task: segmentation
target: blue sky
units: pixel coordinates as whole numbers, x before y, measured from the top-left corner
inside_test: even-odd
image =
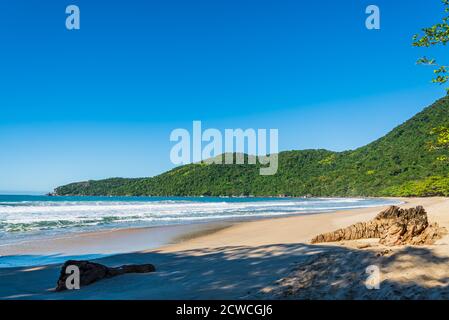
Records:
[[[381,136],[444,94],[444,88],[430,84],[431,70],[414,64],[417,58],[434,52],[411,47],[412,34],[439,20],[443,13],[440,1],[375,0],[271,1],[263,0],[192,0],[62,1],[9,0],[0,2],[0,191],[49,191],[58,185],[75,181],[119,176],[126,177],[152,176],[170,168],[169,152],[172,145],[168,138],[174,128],[190,128],[193,120],[202,120],[203,127],[226,128],[279,128],[281,150],[323,148],[339,151],[359,147]],[[370,31],[365,28],[365,9],[371,3],[381,8],[381,31]],[[77,4],[81,11],[81,30],[69,31],[65,28],[65,6]]]

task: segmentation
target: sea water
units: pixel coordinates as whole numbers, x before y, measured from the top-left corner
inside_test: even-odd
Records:
[[[32,239],[50,238],[70,233],[77,233],[97,231],[144,227],[188,224],[287,216],[299,214],[315,214],[343,210],[386,205],[399,203],[395,200],[352,198],[264,198],[162,197],[60,197],[9,195],[0,195],[0,245],[6,245]]]

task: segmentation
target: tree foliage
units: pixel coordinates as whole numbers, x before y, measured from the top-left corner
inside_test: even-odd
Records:
[[[433,128],[443,128],[449,121],[449,96],[441,99],[383,137],[359,149],[341,152],[334,152],[326,150],[309,150],[280,152],[279,157],[279,168],[277,174],[272,176],[259,176],[259,165],[242,165],[192,164],[179,167],[152,178],[130,179],[117,178],[98,181],[76,183],[60,187],[55,190],[58,195],[125,195],[142,196],[146,195],[159,196],[276,196],[280,195],[295,196],[386,196],[413,195],[445,195],[449,188],[447,182],[449,162],[436,160],[436,158],[446,155],[447,151],[443,147],[447,146],[448,131],[444,129],[437,130]],[[436,148],[429,153],[429,143],[436,143]]]
[[[437,23],[430,27],[422,29],[422,34],[418,34],[414,35],[413,40],[413,46],[418,47],[429,47],[441,45],[445,46],[449,41],[449,0],[442,0],[444,7],[445,16],[443,17],[441,22]],[[439,84],[446,84],[449,80],[449,66],[439,64],[436,60],[432,58],[423,57],[418,59],[417,63],[423,65],[427,65],[435,67],[434,71],[435,77],[432,82]],[[449,87],[447,91],[449,94]]]
[[[446,126],[440,126],[432,129],[431,134],[435,137],[429,143],[429,147],[430,151],[441,151],[439,150],[447,151],[449,148],[449,128]],[[448,158],[447,154],[442,154],[437,157],[438,162],[439,161],[449,161],[449,156]]]

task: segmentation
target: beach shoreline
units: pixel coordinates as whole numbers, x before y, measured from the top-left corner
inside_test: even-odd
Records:
[[[351,243],[320,245],[310,245],[309,241],[315,235],[344,227],[357,222],[370,220],[388,206],[338,211],[334,212],[241,222],[217,228],[201,233],[194,233],[173,243],[131,253],[121,253],[94,260],[110,266],[133,263],[154,263],[158,272],[147,275],[127,275],[102,281],[80,290],[58,294],[51,292],[58,276],[60,264],[0,269],[0,299],[205,299],[239,299],[251,297],[264,298],[259,295],[279,280],[287,275],[294,264],[314,255],[325,253],[333,254],[339,250],[356,250]],[[431,222],[437,222],[444,227],[449,228],[449,198],[400,198],[404,203],[401,207],[423,206],[427,211]],[[447,235],[434,246],[424,248],[431,251],[441,259],[449,255],[449,243]],[[421,271],[432,274],[439,279],[446,276],[445,267],[432,265],[432,270]],[[415,275],[421,269],[426,269],[426,265],[412,265]],[[135,234],[137,230],[126,230],[126,235]],[[390,270],[389,278],[395,279],[396,273]],[[374,250],[381,249],[373,245]],[[128,288],[122,291],[123,285]]]
[[[35,239],[27,239],[12,243],[0,244],[0,268],[4,268],[6,264],[1,262],[8,256],[54,256],[54,259],[44,259],[45,264],[63,262],[68,259],[99,258],[113,255],[158,249],[168,247],[208,235],[233,226],[250,222],[267,222],[282,219],[337,213],[347,214],[358,210],[385,207],[381,205],[371,205],[366,207],[318,212],[299,212],[277,216],[240,217],[215,221],[188,223],[142,227],[132,227],[90,231],[74,232]],[[392,198],[371,198],[366,199],[384,199],[404,203],[404,199]],[[24,267],[38,265],[37,260],[28,265],[24,260],[21,265],[11,265]]]

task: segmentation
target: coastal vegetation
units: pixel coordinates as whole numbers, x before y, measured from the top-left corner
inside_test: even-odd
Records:
[[[55,189],[55,195],[168,196],[326,196],[449,196],[449,161],[444,161],[449,156],[446,127],[449,123],[449,97],[444,97],[376,141],[355,150],[340,152],[321,150],[286,151],[279,154],[279,168],[277,174],[270,176],[260,176],[259,171],[260,165],[228,165],[201,163],[185,165],[151,178],[126,179],[118,178],[69,184]]]

